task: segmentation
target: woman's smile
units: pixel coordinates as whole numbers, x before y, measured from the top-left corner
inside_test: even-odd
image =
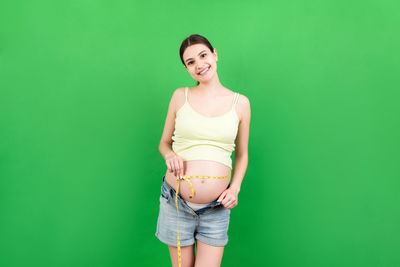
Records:
[[[207,73],[208,73],[208,71],[210,68],[210,66],[208,67],[202,71],[203,72],[198,73],[198,75],[203,76]]]

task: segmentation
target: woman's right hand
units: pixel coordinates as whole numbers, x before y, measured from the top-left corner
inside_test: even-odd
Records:
[[[182,158],[177,155],[173,152],[171,152],[165,156],[166,166],[167,164],[168,170],[169,172],[173,172],[176,178],[179,179],[177,178],[181,179],[183,175],[184,171],[184,167]]]

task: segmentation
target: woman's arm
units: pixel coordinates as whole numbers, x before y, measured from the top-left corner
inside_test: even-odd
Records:
[[[251,115],[250,103],[247,97],[241,94],[238,102],[241,118],[238,128],[238,132],[236,140],[236,147],[234,161],[233,174],[231,183],[230,187],[238,193],[240,190],[241,184],[246,172],[248,164],[248,148],[249,134],[249,130]]]
[[[231,184],[220,196],[217,201],[221,203],[224,207],[230,209],[234,207],[238,204],[238,193],[240,192],[241,184],[245,175],[248,163],[248,149],[249,131],[251,111],[250,110],[250,103],[247,97],[240,95],[238,100],[239,106],[239,112],[241,116],[238,128],[238,133],[235,141],[236,147],[233,170],[233,174]]]
[[[166,162],[169,171],[174,173],[176,177],[183,175],[184,170],[183,163],[182,159],[175,154],[172,149],[172,144],[173,140],[172,139],[173,133],[175,129],[176,109],[177,98],[184,99],[184,88],[180,88],[175,90],[172,96],[169,104],[167,116],[165,121],[164,128],[160,142],[158,148],[160,153]]]
[[[163,158],[166,159],[166,156],[172,155],[174,153],[172,150],[172,137],[174,129],[174,123],[176,114],[175,113],[175,106],[177,94],[179,89],[175,90],[170,100],[167,115],[166,117],[163,131],[159,145],[159,151]]]

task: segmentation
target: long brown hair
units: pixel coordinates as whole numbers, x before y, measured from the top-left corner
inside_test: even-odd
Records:
[[[183,59],[183,54],[187,47],[188,47],[195,44],[203,44],[207,46],[210,50],[212,54],[214,49],[213,47],[209,41],[204,37],[200,35],[196,34],[193,34],[191,35],[185,39],[183,41],[180,47],[180,57],[182,62],[185,67],[186,65]],[[201,84],[199,83],[201,82],[197,82],[197,85]]]

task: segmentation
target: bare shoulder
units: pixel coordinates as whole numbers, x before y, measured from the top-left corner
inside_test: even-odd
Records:
[[[250,107],[250,102],[247,96],[243,95],[244,94],[239,93],[238,103],[241,103],[238,105],[248,105],[246,106]]]
[[[240,121],[244,120],[249,121],[250,119],[251,110],[250,109],[250,102],[248,98],[248,97],[243,94],[239,93],[238,99],[237,102],[237,108],[239,112],[239,117]]]
[[[175,89],[173,93],[172,97],[178,97],[178,99],[180,95],[184,95],[185,87],[181,87],[176,89]]]
[[[173,109],[175,114],[177,112],[184,103],[185,99],[185,87],[181,87],[176,89],[175,89],[173,93],[170,102],[171,102],[171,106]]]

